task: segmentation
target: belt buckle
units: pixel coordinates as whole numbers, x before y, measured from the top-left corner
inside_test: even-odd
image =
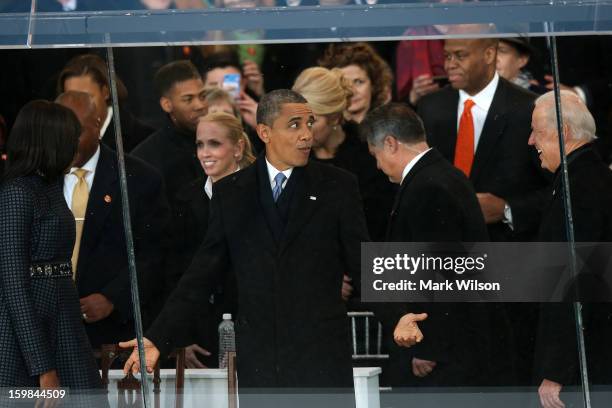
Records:
[[[48,264],[44,266],[44,273],[46,277],[51,277],[53,274],[53,267],[50,265]]]

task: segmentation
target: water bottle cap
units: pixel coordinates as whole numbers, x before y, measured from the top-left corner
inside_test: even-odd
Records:
[[[223,320],[231,320],[232,318],[232,317],[231,313],[224,313],[222,317],[223,317]]]

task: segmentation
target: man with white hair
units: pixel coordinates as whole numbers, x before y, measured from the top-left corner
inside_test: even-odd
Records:
[[[528,144],[536,147],[543,168],[555,173],[560,165],[560,151],[556,120],[554,93],[551,91],[539,97],[535,102],[536,106],[532,116],[532,132],[529,139]],[[561,94],[564,129],[565,153],[567,155],[596,139],[595,133],[596,129],[594,119],[580,98],[573,92],[562,90]]]
[[[595,121],[587,108],[577,95],[568,91],[561,91],[562,115],[565,151],[567,157],[572,213],[576,242],[612,242],[612,173],[595,150],[592,143],[596,138]],[[575,326],[572,303],[568,301],[564,303],[549,303],[541,305],[540,324],[538,333],[536,358],[540,400],[543,408],[560,408],[565,406],[559,395],[564,385],[579,384],[579,369]],[[561,158],[556,120],[554,92],[549,92],[537,99],[532,118],[532,132],[528,143],[537,149],[543,168],[555,173],[551,199],[545,210],[539,232],[539,242],[567,242],[564,202],[562,191]],[[582,309],[588,368],[590,382],[596,384],[612,384],[612,353],[609,347],[612,341],[612,303],[584,303]],[[602,292],[602,288],[583,282],[580,275],[575,284],[580,287],[582,300],[596,299],[610,301],[609,293],[602,295],[593,292]],[[601,273],[601,268],[596,265],[593,271]]]

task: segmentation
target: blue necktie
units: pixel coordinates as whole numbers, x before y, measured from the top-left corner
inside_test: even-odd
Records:
[[[273,194],[273,198],[275,202],[277,201],[282,191],[282,185],[285,180],[286,180],[286,176],[281,172],[276,175],[274,179],[275,183],[275,186],[272,192]]]

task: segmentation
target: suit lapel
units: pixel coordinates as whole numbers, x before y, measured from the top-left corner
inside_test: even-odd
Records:
[[[411,181],[422,169],[443,158],[435,148],[432,148],[416,163],[408,173],[402,182],[396,194],[387,225],[386,237],[387,241],[391,239],[391,234],[394,222],[393,221],[397,215],[400,205],[402,197]]]
[[[439,108],[437,111],[439,117],[437,121],[438,130],[431,135],[427,135],[430,137],[430,146],[435,146],[443,156],[452,163],[454,160],[454,155],[457,137],[457,114],[459,98],[459,94],[457,90],[449,89],[450,95],[448,98],[441,98]]]
[[[120,193],[117,188],[118,173],[113,156],[115,154],[108,148],[102,145],[100,147],[101,151],[88,201],[79,256],[79,269],[81,269],[82,260],[88,259],[88,252],[94,248],[106,219],[110,212],[113,205],[121,205],[121,200]],[[116,204],[112,203],[117,200]]]
[[[303,173],[300,181],[297,185],[293,195],[288,217],[280,248],[281,253],[289,246],[299,233],[306,222],[310,220],[316,209],[320,201],[319,192],[321,177],[315,166],[307,165],[302,169]]]
[[[503,79],[500,78],[493,100],[488,112],[475,154],[472,169],[469,177],[474,186],[482,170],[493,155],[492,154],[496,147],[497,142],[504,130],[506,122],[505,117],[505,111],[507,107],[506,100],[506,86]]]

